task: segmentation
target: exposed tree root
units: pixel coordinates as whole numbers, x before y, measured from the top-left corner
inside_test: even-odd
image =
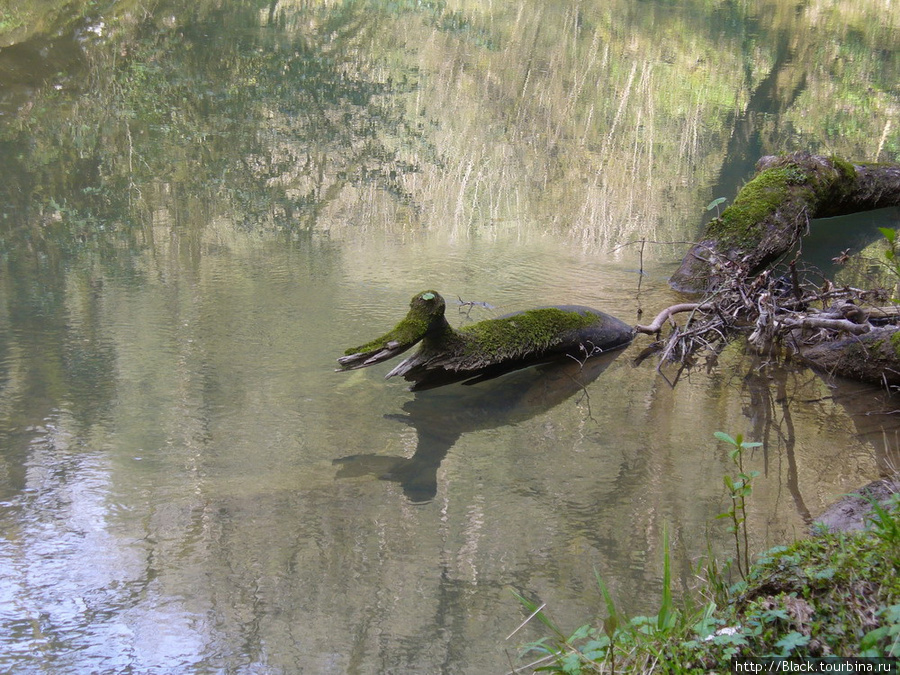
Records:
[[[656,340],[637,359],[658,353],[661,362],[676,361],[686,365],[702,350],[716,351],[736,335],[745,335],[749,345],[760,352],[779,352],[839,376],[892,386],[900,386],[900,308],[890,304],[890,293],[881,289],[838,288],[826,280],[815,285],[798,273],[799,254],[784,268],[775,272],[770,265],[785,257],[809,230],[809,219],[900,204],[900,165],[853,164],[836,158],[797,153],[760,159],[757,176],[745,186],[728,209],[710,224],[701,242],[691,247],[670,283],[678,290],[705,291],[702,300],[676,304],[661,310],[650,324],[635,326],[636,332],[656,336]],[[680,324],[673,318],[684,313],[688,317]],[[660,336],[667,325],[672,328],[664,338]]]

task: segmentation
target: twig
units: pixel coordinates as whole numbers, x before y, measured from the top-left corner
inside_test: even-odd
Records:
[[[883,303],[882,293],[844,286],[838,289],[826,279],[816,290],[804,285],[795,259],[787,265],[787,275],[777,278],[770,269],[750,279],[740,262],[722,261],[715,292],[697,302],[678,303],[664,309],[648,324],[635,326],[635,332],[655,336],[656,342],[638,356],[636,364],[652,353],[659,353],[659,373],[663,362],[677,361],[686,367],[691,363],[693,355],[703,350],[714,350],[738,332],[746,330],[748,343],[755,349],[765,352],[781,341],[789,349],[799,352],[806,346],[831,340],[838,334],[863,335],[877,326],[900,323],[900,308],[876,306]],[[672,317],[690,311],[690,317],[679,326]],[[672,323],[673,329],[665,339],[659,339],[666,322]],[[798,329],[811,329],[802,335]]]
[[[479,307],[487,309],[496,309],[495,307],[486,302],[480,301],[464,301],[459,295],[457,303],[460,307],[458,312],[462,313],[462,307],[468,307],[466,314],[466,318],[469,318],[473,307]]]
[[[529,669],[535,666],[543,664],[551,661],[557,658],[557,654],[553,653],[547,655],[529,663],[522,666],[521,669]],[[520,671],[518,668],[510,671],[505,675],[517,675]]]
[[[544,602],[530,615],[515,628],[506,638],[507,641],[514,636],[517,632],[527,624],[539,613],[543,610],[547,603]]]

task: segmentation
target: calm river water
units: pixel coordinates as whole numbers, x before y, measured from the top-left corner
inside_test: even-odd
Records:
[[[731,198],[761,154],[800,149],[871,160],[900,161],[900,9],[889,1],[711,2],[275,2],[203,1],[78,7],[49,3],[0,15],[0,355],[0,670],[12,673],[505,673],[520,664],[520,645],[544,635],[538,624],[506,638],[528,615],[513,593],[538,600],[567,631],[602,614],[595,570],[626,612],[655,613],[660,598],[663,531],[669,532],[678,591],[692,583],[702,555],[732,556],[722,476],[737,472],[715,430],[763,442],[744,461],[760,474],[750,502],[749,529],[756,552],[803,535],[828,503],[899,465],[895,398],[752,355],[739,342],[683,371],[635,359],[650,340],[643,338],[611,360],[527,370],[483,385],[410,393],[403,382],[383,379],[393,364],[337,373],[335,357],[394,326],[419,290],[441,291],[455,326],[537,305],[592,305],[634,324],[680,298],[665,283],[717,197]],[[895,210],[848,223],[855,242],[876,226],[900,226]],[[819,252],[824,262],[849,246],[844,239]]]

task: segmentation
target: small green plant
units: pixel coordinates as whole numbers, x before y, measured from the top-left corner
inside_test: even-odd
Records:
[[[876,499],[870,496],[865,497],[872,507],[872,511],[867,518],[868,528],[885,543],[895,548],[900,548],[900,521],[895,516],[900,506],[900,493],[894,493],[888,501],[887,508]]]
[[[898,260],[898,230],[891,228],[878,228],[887,241],[889,249],[884,254],[889,263],[897,270],[900,265],[900,260]]]
[[[720,217],[720,211],[719,206],[728,200],[724,197],[720,197],[715,199],[708,204],[706,208],[707,211],[711,211],[714,207],[716,210],[716,218]]]
[[[739,470],[736,478],[726,474],[723,479],[725,485],[731,499],[731,508],[716,517],[731,520],[729,530],[734,536],[736,555],[735,562],[741,578],[745,578],[750,566],[749,540],[747,522],[747,500],[752,492],[752,481],[760,472],[744,470],[743,455],[747,449],[760,446],[759,442],[745,442],[741,433],[734,437],[718,430],[714,435],[717,439],[730,445],[730,457]]]
[[[851,533],[829,533],[765,551],[757,558],[745,580],[724,590],[720,603],[712,600],[713,584],[722,588],[725,583],[717,566],[707,567],[707,578],[699,591],[708,602],[698,605],[690,592],[673,601],[669,592],[671,580],[667,571],[668,544],[664,539],[663,600],[655,617],[638,616],[626,620],[618,610],[600,576],[595,574],[605,604],[606,617],[566,635],[543,612],[544,606],[520,599],[532,613],[520,627],[537,617],[553,634],[527,646],[530,652],[538,651],[542,656],[514,672],[547,672],[581,675],[592,673],[680,673],[728,672],[731,658],[752,655],[790,657],[862,656],[897,658],[900,654],[900,577],[896,573],[896,536],[900,521],[900,502],[892,501],[875,510],[869,530]]]
[[[657,615],[627,618],[618,610],[603,579],[594,571],[607,615],[568,634],[560,629],[537,604],[516,595],[530,615],[509,637],[536,618],[552,633],[525,646],[522,656],[537,652],[540,656],[515,672],[546,672],[580,675],[592,673],[680,673],[727,672],[732,658],[752,655],[786,657],[866,656],[900,658],[900,575],[896,575],[896,562],[900,557],[900,494],[879,502],[869,498],[872,508],[866,531],[843,533],[820,527],[817,536],[766,550],[750,565],[747,529],[747,499],[757,472],[744,470],[743,451],[760,445],[718,431],[714,437],[730,446],[730,455],[737,468],[737,476],[724,479],[732,500],[732,509],[718,517],[730,519],[739,558],[720,566],[710,545],[707,558],[693,569],[700,585],[673,599],[668,532],[663,531],[663,571],[661,599]],[[737,563],[743,579],[730,585],[729,569]]]
[[[861,639],[861,656],[867,656],[900,657],[900,603],[883,608],[878,614],[884,624],[868,633]]]

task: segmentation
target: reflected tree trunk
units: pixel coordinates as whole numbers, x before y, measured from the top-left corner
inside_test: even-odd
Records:
[[[805,60],[798,58],[793,27],[782,26],[778,28],[772,41],[774,61],[768,73],[756,86],[752,86],[753,74],[748,66],[745,72],[746,87],[751,93],[744,109],[734,112],[726,153],[719,172],[719,180],[713,196],[718,197],[732,192],[753,171],[755,162],[765,147],[778,147],[779,141],[763,137],[765,116],[778,115],[790,109],[806,86]],[[743,50],[755,49],[755,40],[750,37],[767,29],[754,25],[748,32],[748,37],[742,45]],[[796,3],[795,8],[798,15],[802,11],[803,3]]]

